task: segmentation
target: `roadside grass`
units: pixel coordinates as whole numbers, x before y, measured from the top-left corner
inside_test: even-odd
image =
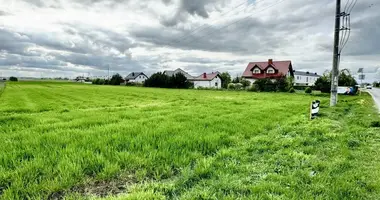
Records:
[[[379,128],[370,125],[380,119],[373,109],[373,101],[365,92],[361,96],[339,97],[338,107],[328,108],[329,98],[325,95],[233,92],[223,91],[178,90],[104,86],[41,82],[9,83],[0,100],[0,177],[0,199],[221,199],[376,199],[380,194]],[[313,122],[309,120],[309,103],[316,99],[321,100],[321,116]]]

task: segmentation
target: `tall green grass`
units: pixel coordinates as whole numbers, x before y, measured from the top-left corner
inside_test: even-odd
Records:
[[[10,83],[0,99],[0,183],[0,199],[45,199],[49,198],[86,199],[91,197],[113,199],[203,199],[243,199],[247,198],[262,199],[375,199],[379,196],[380,170],[378,128],[370,128],[371,121],[379,120],[379,116],[372,109],[373,102],[368,95],[357,97],[341,97],[338,108],[328,108],[328,97],[298,94],[259,93],[216,91],[176,90],[71,84],[29,83]],[[309,103],[317,98],[322,101],[321,115],[317,120],[309,121]],[[122,192],[118,197],[111,195]]]
[[[5,89],[6,83],[4,81],[0,81],[0,98]]]

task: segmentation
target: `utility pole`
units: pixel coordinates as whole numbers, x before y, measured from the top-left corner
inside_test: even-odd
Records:
[[[338,86],[339,68],[339,56],[340,58],[339,51],[339,43],[340,29],[341,9],[341,0],[337,0],[336,3],[336,14],[335,19],[334,44],[333,65],[331,81],[331,91],[330,106],[335,106],[337,105],[338,97],[338,93],[337,95],[338,90]]]

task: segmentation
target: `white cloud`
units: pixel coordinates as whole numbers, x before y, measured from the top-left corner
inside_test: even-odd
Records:
[[[283,59],[292,60],[295,69],[314,71],[321,73],[331,68],[332,58],[332,48],[335,2],[330,0],[249,0],[245,1],[219,0],[192,1],[178,0],[145,1],[131,0],[86,0],[82,1],[68,0],[0,0],[0,70],[4,75],[33,76],[73,76],[84,73],[105,74],[109,64],[113,72],[126,74],[131,71],[144,71],[149,74],[159,71],[181,67],[196,75],[203,72],[216,71],[229,71],[234,75],[242,73],[248,62],[266,60],[270,58],[277,60]],[[348,68],[355,72],[360,66],[375,72],[380,63],[380,52],[377,38],[380,33],[380,26],[377,22],[380,16],[377,11],[380,5],[374,0],[361,0],[352,13],[352,36],[342,56],[341,68]]]

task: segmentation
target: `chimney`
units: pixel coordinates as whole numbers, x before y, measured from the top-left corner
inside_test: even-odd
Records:
[[[203,78],[207,78],[207,74],[205,73],[203,73]]]
[[[268,65],[273,65],[273,59],[268,59]]]

